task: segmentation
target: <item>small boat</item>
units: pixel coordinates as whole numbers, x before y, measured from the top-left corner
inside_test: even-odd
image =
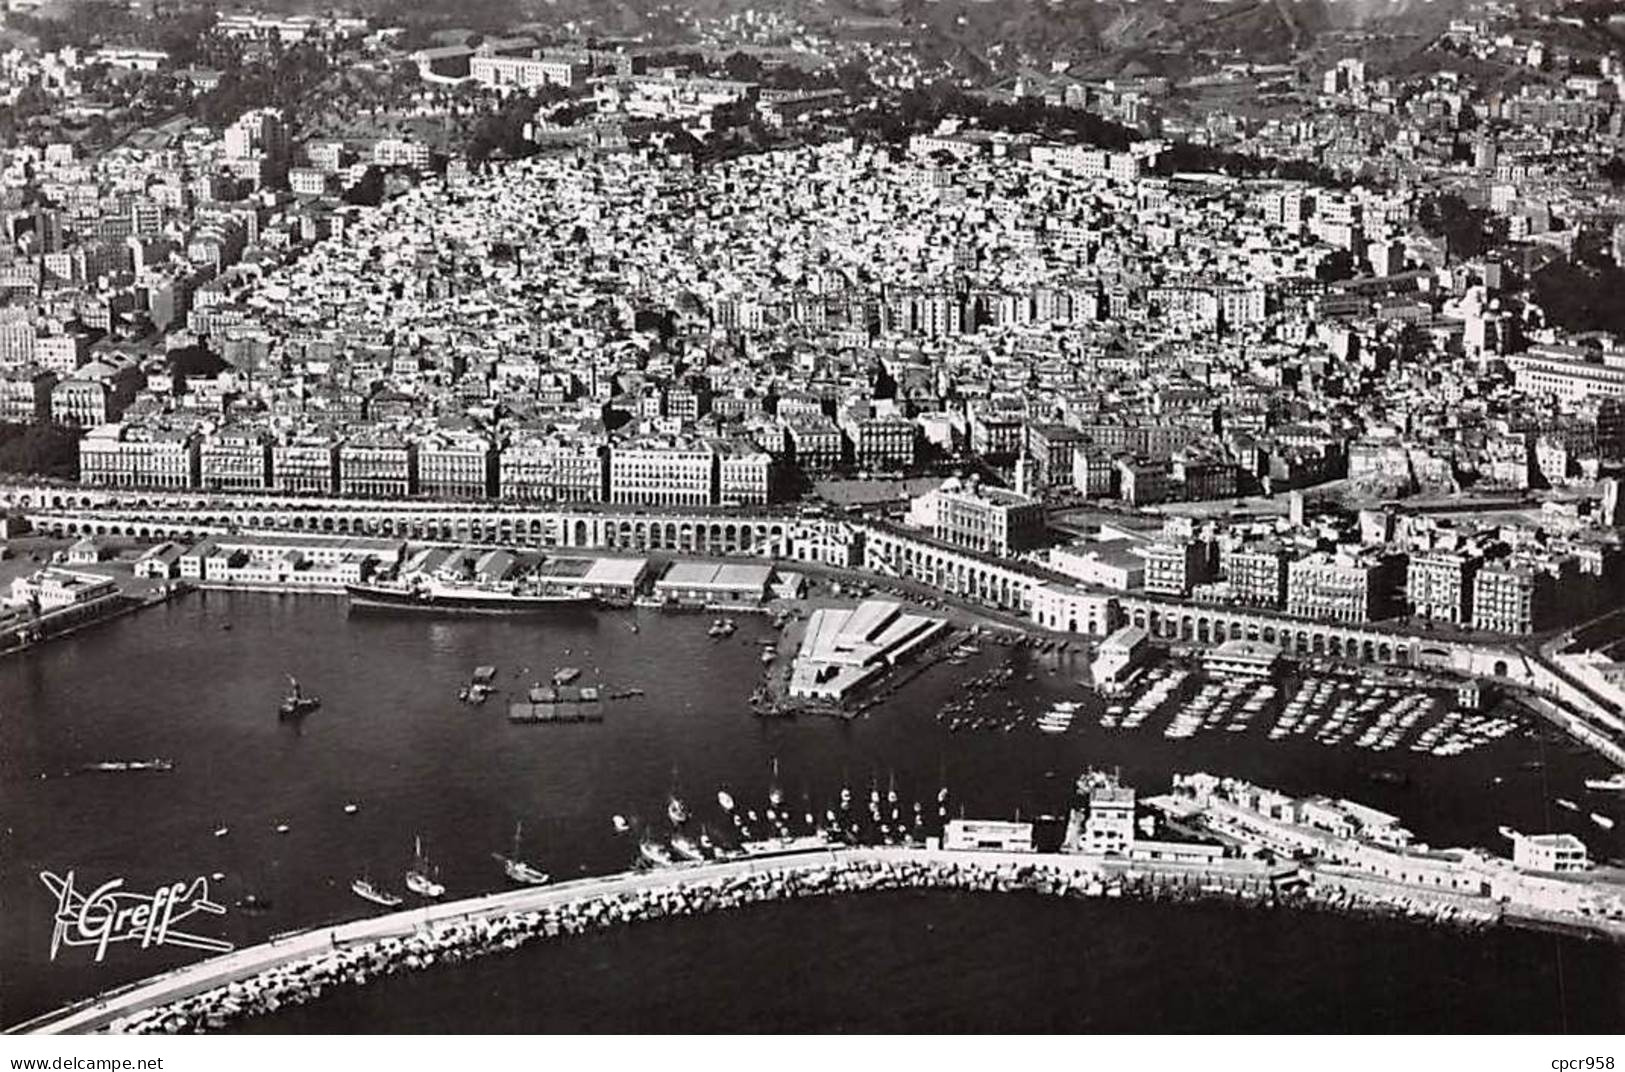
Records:
[[[1625,771],[1619,771],[1607,778],[1593,778],[1585,780],[1585,785],[1588,790],[1599,792],[1625,792]]]
[[[290,689],[278,708],[279,718],[288,719],[300,717],[309,713],[320,706],[319,698],[303,695],[297,680],[290,675]]]
[[[247,893],[234,901],[234,907],[246,914],[255,915],[271,911],[274,906],[273,901],[269,898],[265,898],[253,893]]]
[[[651,864],[658,867],[671,866],[675,861],[670,852],[663,846],[653,841],[645,840],[639,843],[639,851],[643,858]]]
[[[174,770],[174,762],[169,759],[158,758],[147,760],[124,760],[102,761],[81,765],[77,770],[82,773],[164,772]]]
[[[438,898],[444,895],[445,887],[430,877],[428,865],[421,846],[421,837],[416,837],[414,843],[414,860],[412,868],[405,873],[404,883],[410,891],[426,898]]]
[[[581,671],[578,667],[567,666],[559,669],[552,675],[552,681],[555,686],[568,685],[580,677]]]
[[[612,824],[614,829],[617,834],[624,834],[630,829],[629,822],[622,816],[618,814],[612,816]]]
[[[274,827],[276,833],[283,834],[289,832],[290,828],[287,823],[279,823]]]
[[[1589,817],[1593,823],[1604,829],[1613,829],[1615,825],[1615,821],[1611,818],[1592,811]]]
[[[1518,832],[1509,826],[1502,825],[1498,827],[1498,831],[1502,837],[1512,840],[1518,838]]]
[[[344,805],[343,810],[345,814],[355,814],[358,810],[358,805],[352,802]]]
[[[519,856],[519,849],[522,833],[522,823],[516,823],[512,846],[511,855],[492,854],[501,863],[507,877],[514,882],[526,885],[538,886],[547,884],[550,880],[549,874],[522,861]]]
[[[359,897],[370,902],[384,907],[393,908],[398,907],[403,903],[403,899],[399,896],[377,888],[373,883],[364,878],[357,878],[351,884],[351,890]]]
[[[210,877],[211,881],[218,882],[223,881],[225,877],[225,873],[216,871],[211,873]]]
[[[772,776],[768,797],[769,803],[774,808],[781,807],[783,800],[783,792],[778,781],[778,763],[776,757],[771,760]]]
[[[1557,798],[1555,802],[1561,807],[1570,811],[1579,811],[1578,807],[1575,802],[1562,798]]]
[[[771,649],[765,649],[761,652],[760,661],[763,665],[770,664],[775,661],[776,655],[775,651]]]
[[[705,860],[705,854],[687,837],[679,834],[672,839],[671,848],[676,854],[687,860],[696,862]]]
[[[225,825],[221,825],[213,831],[213,836],[217,838],[223,837],[229,835],[229,827]]]

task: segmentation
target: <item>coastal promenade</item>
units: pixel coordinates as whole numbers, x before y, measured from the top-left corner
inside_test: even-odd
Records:
[[[1209,867],[1164,863],[1150,865],[1078,855],[948,850],[908,847],[856,847],[838,846],[762,853],[745,857],[570,881],[550,886],[525,888],[416,908],[288,934],[143,980],[9,1028],[7,1033],[56,1034],[90,1033],[107,1029],[118,1020],[327,953],[386,940],[405,938],[443,926],[565,908],[586,902],[672,892],[695,886],[717,886],[754,877],[788,878],[820,871],[915,865],[957,867],[977,871],[1041,865],[1074,880],[1105,879],[1126,874],[1159,875],[1189,882],[1223,882],[1253,888],[1269,884],[1270,869],[1252,861],[1231,860]]]
[[[1174,900],[1218,899],[1250,904],[1293,903],[1339,912],[1384,914],[1428,922],[1477,927],[1502,922],[1598,931],[1576,918],[1525,920],[1503,913],[1496,901],[1329,874],[1322,883],[1311,868],[1231,858],[1204,864],[1051,853],[945,850],[932,847],[890,846],[858,847],[796,844],[752,846],[748,856],[514,890],[304,930],[161,974],[15,1026],[7,1033],[58,1034],[132,1030],[201,1030],[319,996],[323,989],[511,949],[528,940],[653,919],[809,896],[910,889],[1024,892],[1075,897],[1127,896]]]

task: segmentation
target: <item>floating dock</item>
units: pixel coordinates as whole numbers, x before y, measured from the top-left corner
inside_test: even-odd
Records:
[[[546,702],[536,703],[514,702],[509,705],[508,718],[511,723],[532,723],[541,722],[554,723],[599,722],[604,718],[601,708],[594,704],[584,704],[572,702]]]

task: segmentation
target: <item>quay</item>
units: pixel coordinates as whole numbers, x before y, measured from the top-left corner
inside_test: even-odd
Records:
[[[581,933],[610,926],[799,897],[905,889],[937,889],[1179,901],[1217,899],[1244,904],[1370,914],[1470,928],[1506,924],[1568,929],[1625,941],[1625,928],[1615,922],[1565,916],[1559,920],[1505,912],[1493,901],[1336,875],[1317,876],[1312,868],[1234,859],[1197,863],[1128,860],[1103,856],[927,847],[849,847],[803,842],[733,858],[515,890],[305,930],[177,969],[17,1025],[7,1033],[171,1032],[216,1029],[235,1019],[318,998],[324,989],[512,949],[534,939]]]

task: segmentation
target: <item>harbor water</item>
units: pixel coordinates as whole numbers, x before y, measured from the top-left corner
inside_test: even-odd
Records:
[[[342,598],[200,593],[0,662],[0,964],[0,1020],[9,1023],[200,956],[188,950],[112,946],[101,964],[80,948],[49,955],[54,902],[37,873],[74,871],[80,888],[121,877],[133,891],[218,872],[212,892],[229,910],[194,927],[237,943],[376,912],[349,890],[358,876],[399,892],[417,840],[450,898],[501,889],[508,883],[491,854],[510,851],[516,823],[524,823],[520,855],[559,878],[623,870],[638,858],[636,834],[617,835],[610,816],[667,834],[666,799],[675,790],[693,812],[692,828],[728,829],[715,793],[725,788],[743,809],[765,810],[775,759],[786,811],[822,815],[847,785],[860,806],[894,784],[905,816],[919,800],[930,815],[945,783],[951,812],[977,817],[1062,815],[1079,769],[1112,765],[1145,793],[1165,790],[1171,772],[1211,769],[1296,793],[1340,794],[1396,813],[1434,845],[1479,844],[1504,852],[1497,826],[1580,833],[1599,857],[1619,855],[1618,835],[1591,824],[1587,812],[1621,810],[1582,786],[1607,765],[1532,726],[1457,756],[1324,745],[1306,736],[1268,738],[1269,712],[1247,732],[1164,737],[1172,706],[1131,731],[1098,726],[1106,705],[1077,686],[1088,658],[982,644],[960,662],[933,665],[859,719],[758,720],[749,709],[771,623],[743,614],[732,637],[708,637],[709,617],[626,611],[542,621],[349,615]],[[1235,993],[1204,1022],[1200,998],[1159,1029],[1216,1030],[1277,1022],[1282,949],[1349,948],[1351,988],[1387,958],[1450,992],[1535,992],[1550,983],[1573,998],[1546,1010],[1584,1009],[1588,992],[1619,1025],[1618,950],[1568,939],[1514,934],[1432,937],[1367,920],[1271,915],[1200,924],[1209,908],[1021,903],[959,895],[881,896],[871,906],[841,899],[631,928],[463,967],[493,992],[524,992],[525,969],[597,978],[545,1025],[633,1029],[681,1024],[646,1022],[647,996],[627,997],[635,966],[681,961],[686,988],[659,1008],[692,1010],[699,1030],[706,1005],[793,973],[822,994],[777,1015],[745,1003],[737,1023],[851,1029],[930,1025],[931,1009],[885,1021],[886,998],[964,1011],[964,1026],[1044,1025],[1031,987],[999,985],[1033,956],[998,952],[1041,947],[1112,959],[1088,988],[1060,973],[1041,989],[1049,1002],[1102,1001],[1066,1024],[1133,1031],[1129,992],[1102,981],[1135,965],[1187,963],[1203,948],[1232,974]],[[642,694],[604,702],[602,723],[511,725],[506,704],[565,665],[582,669],[579,684]],[[408,1010],[434,1006],[440,971],[332,999],[373,1011],[348,1026],[402,1029]],[[467,999],[430,1025],[449,1030],[516,1030],[515,1008]],[[1007,681],[976,697],[978,726],[955,729],[937,716],[976,680],[1005,665]],[[300,722],[276,718],[291,674],[322,706]],[[173,772],[72,774],[85,763],[172,758]],[[495,665],[497,693],[477,707],[456,698],[477,665]],[[1067,733],[1039,733],[1032,720],[1060,699],[1083,704]],[[1596,963],[1615,972],[1610,989],[1567,983],[1567,966]],[[1334,1031],[1359,1022],[1330,1010],[1301,1029]],[[1468,1020],[1431,1021],[1419,1013],[1413,1027],[1467,1026]],[[898,948],[915,931],[947,937]],[[809,944],[825,932],[834,940],[827,955]],[[327,1001],[297,1012],[320,1023]]]

